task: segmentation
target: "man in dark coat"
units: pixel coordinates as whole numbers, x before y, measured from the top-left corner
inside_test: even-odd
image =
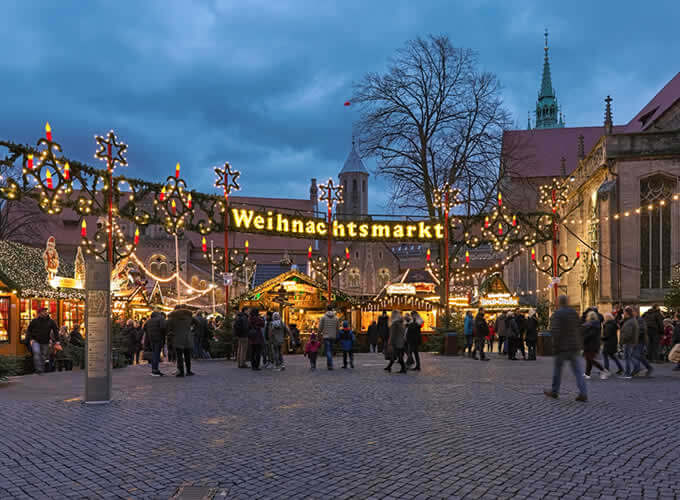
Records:
[[[488,361],[490,360],[484,356],[484,346],[486,337],[489,335],[489,328],[486,320],[484,317],[484,309],[480,308],[475,318],[474,328],[475,342],[475,346],[474,359],[479,359],[483,361]],[[479,353],[479,358],[477,357],[477,353]]]
[[[663,317],[658,305],[654,304],[651,309],[647,310],[642,317],[646,323],[647,329],[648,344],[647,347],[649,361],[654,363],[658,362],[658,355],[660,340],[664,330]]]
[[[50,317],[47,308],[40,308],[38,311],[38,316],[31,321],[27,329],[27,339],[31,348],[35,370],[39,375],[43,373],[45,369],[45,360],[49,353],[50,342],[56,342],[59,337],[59,333],[57,325]]]
[[[370,352],[377,352],[378,336],[378,329],[376,321],[372,321],[372,322],[368,328],[367,332],[367,336],[369,345]]]
[[[166,336],[166,322],[161,312],[155,310],[144,325],[145,341],[152,353],[151,368],[152,366],[152,376],[163,376],[164,374],[160,372],[159,367],[161,350]],[[143,349],[147,350],[146,344]]]
[[[378,318],[377,327],[377,332],[380,339],[382,339],[382,347],[383,351],[386,351],[387,341],[389,337],[389,319],[386,311],[382,311],[382,315]]]
[[[554,369],[551,390],[544,391],[547,397],[557,398],[560,391],[562,366],[567,360],[577,381],[579,394],[575,400],[583,402],[587,401],[587,391],[579,354],[582,347],[582,341],[579,326],[579,316],[572,308],[568,307],[568,297],[562,294],[558,299],[558,310],[553,313],[550,323],[554,354]]]
[[[191,371],[191,356],[193,348],[193,344],[192,325],[196,326],[195,321],[190,310],[187,309],[178,304],[173,311],[169,314],[167,324],[167,330],[172,334],[177,358],[177,370],[176,377],[185,377],[185,365],[186,367],[186,375],[191,376],[195,374]]]
[[[529,313],[529,316],[526,322],[526,342],[528,350],[528,360],[536,360],[536,349],[538,334],[538,319],[536,311],[532,308]]]

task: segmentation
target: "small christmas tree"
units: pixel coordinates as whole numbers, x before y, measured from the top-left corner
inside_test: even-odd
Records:
[[[225,318],[223,322],[216,328],[211,339],[210,346],[210,353],[213,358],[220,358],[225,357],[229,360],[232,356],[233,352],[233,344],[234,340],[233,331],[233,322],[231,318]]]
[[[674,276],[668,283],[668,290],[665,296],[664,304],[669,311],[677,312],[680,311],[680,266],[676,266]]]

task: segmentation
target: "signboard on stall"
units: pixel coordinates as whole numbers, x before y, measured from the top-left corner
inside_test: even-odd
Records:
[[[514,296],[508,293],[493,293],[480,297],[480,306],[485,307],[515,307],[519,305],[519,296]]]
[[[416,288],[413,284],[401,283],[392,284],[387,286],[387,290],[386,291],[388,295],[416,295]]]

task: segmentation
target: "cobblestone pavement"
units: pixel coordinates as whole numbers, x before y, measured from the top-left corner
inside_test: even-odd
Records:
[[[654,378],[589,380],[590,402],[575,403],[575,380],[566,370],[560,400],[548,400],[541,391],[548,386],[552,367],[550,357],[535,362],[509,361],[493,356],[492,362],[424,355],[422,373],[386,374],[379,354],[356,355],[356,369],[309,372],[304,357],[287,357],[288,369],[283,372],[238,370],[232,362],[217,361],[195,362],[195,378],[150,378],[148,365],[114,371],[114,402],[104,406],[85,406],[78,399],[82,392],[82,371],[18,378],[0,388],[0,498],[169,498],[183,485],[214,487],[218,498],[657,498],[680,498],[680,448],[677,443],[680,377],[669,365],[658,365]]]

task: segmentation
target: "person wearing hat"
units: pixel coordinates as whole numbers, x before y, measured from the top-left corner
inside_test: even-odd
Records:
[[[355,336],[354,332],[350,329],[348,321],[343,321],[343,326],[339,333],[339,340],[341,348],[343,355],[343,368],[346,369],[347,367],[347,361],[349,356],[349,364],[352,369],[354,368],[352,347],[355,340]]]
[[[47,308],[42,307],[38,309],[38,316],[31,321],[27,329],[27,338],[29,342],[33,356],[34,366],[36,373],[40,374],[44,373],[45,367],[45,360],[49,352],[50,343],[58,340],[59,331],[56,322],[50,318]]]

